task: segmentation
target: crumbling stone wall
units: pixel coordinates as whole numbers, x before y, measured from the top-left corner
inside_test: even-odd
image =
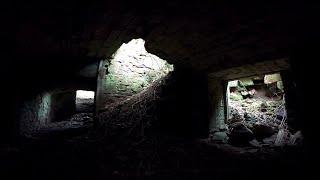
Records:
[[[48,93],[43,93],[30,100],[26,101],[22,103],[20,109],[19,107],[20,112],[17,113],[21,116],[19,116],[19,126],[20,134],[23,135],[31,135],[31,133],[36,131],[37,130],[42,126],[46,124],[50,121],[51,101],[51,95]]]
[[[107,101],[111,101],[120,97],[126,97],[131,96],[140,92],[148,87],[152,83],[156,80],[166,75],[173,70],[173,66],[158,57],[147,52],[144,47],[144,40],[140,39],[135,39],[126,44],[123,44],[117,51],[109,61],[110,62],[107,68],[107,74],[105,78],[105,90],[104,94]]]
[[[297,51],[302,51],[300,46],[306,49],[299,41],[300,36],[299,31],[306,32],[311,39],[317,39],[310,35],[309,28],[303,28],[306,21],[297,14],[294,8],[289,8],[287,3],[247,3],[199,1],[190,3],[184,3],[183,7],[179,1],[168,1],[160,3],[156,6],[152,3],[144,0],[140,2],[125,3],[121,1],[106,1],[77,4],[69,3],[62,5],[56,2],[46,3],[29,2],[17,3],[6,11],[9,26],[5,28],[6,42],[10,50],[6,51],[7,59],[2,67],[15,67],[15,76],[20,77],[35,72],[32,78],[37,86],[43,86],[44,78],[48,84],[64,81],[76,64],[80,64],[79,57],[86,59],[90,57],[94,61],[110,56],[121,43],[133,38],[142,37],[147,40],[148,51],[165,57],[177,66],[180,65],[214,72],[247,64],[290,56],[293,41],[298,45]],[[2,74],[7,80],[4,84],[10,83],[15,78],[10,78],[6,75],[13,73],[4,68]],[[60,78],[50,81],[42,76],[49,73]],[[76,56],[75,61],[70,61],[70,58],[61,58],[60,55]],[[20,89],[21,84],[17,85],[11,84],[15,89]],[[301,55],[304,67],[307,58]],[[28,81],[28,86],[31,91],[34,87]],[[194,9],[199,10],[200,13],[191,13]],[[11,103],[12,99],[8,98],[5,104]],[[47,67],[49,62],[51,68],[37,68],[40,67]],[[25,64],[32,64],[26,69]],[[10,109],[14,112],[15,104]],[[54,57],[45,60],[44,57]],[[35,78],[40,74],[42,78]],[[301,3],[297,4],[300,10]],[[17,94],[12,93],[12,98]],[[300,53],[304,55],[308,53]]]
[[[29,136],[36,132],[42,127],[46,126],[49,123],[55,121],[60,120],[65,117],[69,114],[75,112],[75,92],[62,92],[58,93],[54,92],[44,92],[39,94],[34,97],[27,100],[22,101],[18,110],[19,118],[18,116],[19,124],[19,129],[20,135]]]

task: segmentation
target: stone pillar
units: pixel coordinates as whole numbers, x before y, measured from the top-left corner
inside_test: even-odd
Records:
[[[213,78],[209,78],[208,80],[209,92],[209,96],[211,104],[211,113],[209,126],[210,130],[220,129],[224,129],[225,127],[225,120],[226,116],[225,101],[226,97],[224,94],[226,93],[223,82],[221,79]]]
[[[225,122],[229,119],[230,111],[229,103],[230,97],[230,89],[228,81],[224,81],[223,84],[224,91],[223,95],[224,94],[225,110],[225,118],[224,122]]]
[[[105,81],[106,73],[106,64],[107,60],[101,60],[98,67],[97,78],[97,86],[95,96],[95,111],[96,115],[98,115],[98,111],[102,108],[103,108],[104,102],[104,93],[106,85],[106,79]]]
[[[297,95],[296,93],[297,91],[295,82],[293,78],[294,78],[292,73],[291,70],[286,70],[281,72],[281,78],[283,82],[285,95],[286,108],[288,120],[288,124],[290,127],[291,128],[295,129],[299,129],[296,117],[297,105],[298,104],[297,99]]]

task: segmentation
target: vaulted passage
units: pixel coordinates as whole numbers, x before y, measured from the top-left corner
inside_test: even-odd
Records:
[[[286,179],[311,177],[319,180],[313,165],[318,161],[318,140],[317,109],[310,101],[316,102],[316,83],[317,71],[313,63],[318,57],[318,35],[320,31],[314,26],[317,9],[312,6],[309,10],[303,2],[286,1],[276,2],[248,2],[199,0],[191,2],[176,0],[154,2],[143,0],[128,2],[121,0],[110,0],[79,2],[39,1],[3,3],[2,43],[4,47],[0,69],[1,87],[0,150],[0,179],[17,179],[22,175],[28,179],[186,179],[190,178],[205,179]]]
[[[88,65],[81,68],[77,75],[81,82],[92,81],[96,87],[86,87],[82,85],[77,87],[68,87],[68,84],[63,84],[67,87],[62,87],[52,90],[46,90],[22,102],[19,109],[19,134],[25,137],[39,139],[37,138],[71,137],[88,133],[89,129],[93,127],[94,118],[99,125],[107,123],[111,123],[115,120],[120,120],[122,116],[127,117],[132,113],[132,109],[134,105],[148,98],[149,94],[155,95],[155,90],[151,86],[155,86],[165,79],[168,74],[174,70],[173,66],[156,56],[147,52],[144,45],[145,41],[141,39],[134,39],[127,43],[123,43],[117,51],[115,51],[110,59],[102,60],[94,65]],[[118,106],[122,106],[127,103],[131,103],[132,107],[110,119],[103,117],[106,113],[108,115],[119,112],[113,112]],[[134,113],[144,112],[139,103],[139,108]],[[85,90],[74,89],[83,87]],[[136,100],[140,95],[142,99]],[[140,118],[144,118],[142,113]],[[123,121],[128,121],[128,119],[123,119]]]

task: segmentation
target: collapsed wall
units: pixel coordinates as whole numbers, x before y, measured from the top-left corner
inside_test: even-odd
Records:
[[[117,101],[117,100],[126,98],[138,93],[145,89],[158,79],[163,77],[173,70],[173,66],[169,64],[164,60],[154,55],[147,52],[144,46],[144,40],[140,39],[135,39],[126,44],[124,43],[114,54],[111,59],[109,59],[107,63],[107,71],[105,77],[104,99],[105,99],[107,103],[111,103]]]
[[[135,39],[127,43],[122,45],[112,57],[104,62],[102,67],[99,71],[97,94],[97,115],[100,127],[103,133],[112,134],[116,134],[121,136],[133,132],[137,129],[139,133],[144,133],[144,129],[153,129],[153,132],[158,130],[162,132],[172,133],[177,135],[190,136],[207,136],[208,130],[208,113],[209,109],[208,100],[208,95],[207,76],[205,72],[197,71],[180,67],[173,70],[173,65],[168,64],[165,60],[147,52],[144,46],[144,40],[140,39]]]

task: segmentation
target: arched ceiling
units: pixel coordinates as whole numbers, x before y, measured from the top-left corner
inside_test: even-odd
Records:
[[[295,42],[298,35],[293,28],[298,25],[300,17],[296,10],[299,6],[291,1],[272,2],[226,1],[219,1],[199,0],[189,3],[179,0],[153,2],[142,0],[137,0],[130,3],[123,1],[109,0],[80,3],[76,1],[67,2],[61,1],[23,2],[13,6],[13,11],[7,12],[15,22],[10,30],[10,34],[14,36],[14,54],[17,59],[24,58],[43,58],[49,56],[63,55],[77,57],[96,59],[108,58],[123,43],[135,38],[145,38],[147,51],[154,54],[176,65],[189,67],[210,72],[214,72],[233,67],[282,58],[287,58],[290,54],[291,45]]]

